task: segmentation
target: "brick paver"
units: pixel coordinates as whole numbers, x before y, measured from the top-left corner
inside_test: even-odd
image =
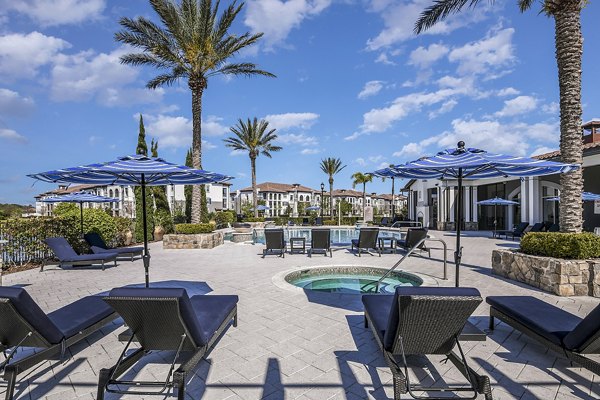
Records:
[[[159,242],[151,245],[152,263],[150,275],[153,286],[183,286],[191,294],[236,294],[240,296],[238,328],[230,328],[206,361],[202,361],[188,381],[187,399],[265,399],[272,400],[295,399],[318,400],[393,399],[392,377],[383,360],[369,330],[364,328],[360,296],[306,293],[275,283],[282,272],[315,265],[364,265],[390,267],[400,256],[386,253],[381,257],[357,257],[345,250],[334,251],[333,258],[316,255],[311,258],[301,254],[261,258],[262,246],[229,243],[211,250],[163,250]],[[473,367],[491,377],[494,399],[600,399],[600,378],[580,368],[572,366],[564,359],[501,323],[485,342],[464,343],[464,348]],[[16,392],[19,399],[95,399],[98,369],[114,364],[122,348],[116,337],[121,330],[119,320],[70,350],[68,361],[50,361],[20,376]],[[22,285],[45,311],[51,311],[86,295],[100,293],[118,286],[143,282],[142,261],[122,261],[117,268],[64,270],[52,267],[41,273],[35,270],[4,276],[4,285]],[[498,246],[515,246],[511,242],[488,239],[480,233],[463,239],[464,251],[461,285],[477,287],[485,295],[533,295],[579,315],[586,315],[600,300],[590,298],[561,298],[491,275],[491,251]],[[411,256],[403,265],[403,269],[421,274],[433,285],[453,286],[454,266],[449,262],[449,281],[442,280],[441,250],[433,250],[431,259]],[[414,374],[426,382],[458,382],[461,376],[450,366],[435,358],[415,360]],[[155,354],[130,374],[138,379],[162,379],[167,371],[169,354]],[[487,327],[487,305],[481,304],[471,320],[483,329]],[[448,242],[451,257],[455,236],[441,232],[432,233]],[[106,396],[110,398],[163,398],[155,396]]]

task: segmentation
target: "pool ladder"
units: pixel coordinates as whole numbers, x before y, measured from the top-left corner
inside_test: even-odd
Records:
[[[422,245],[426,241],[436,241],[442,243],[444,252],[443,279],[447,281],[447,244],[442,239],[430,238],[422,238],[419,242],[409,249],[407,253],[403,255],[401,259],[388,270],[386,272],[376,283],[375,288],[375,293],[379,292],[381,282],[389,276],[400,264]],[[361,289],[365,290],[363,289],[368,285],[364,285]]]

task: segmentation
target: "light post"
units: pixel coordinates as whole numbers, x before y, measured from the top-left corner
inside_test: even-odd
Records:
[[[394,182],[395,177],[392,176],[392,198],[391,213],[392,221],[394,220],[395,216],[395,180]]]
[[[323,182],[322,182],[320,186],[321,190],[320,204],[321,210],[321,220],[323,217],[323,209],[324,201],[323,203],[324,190],[325,186]]]
[[[298,183],[294,183],[293,186],[295,190],[294,205],[294,217],[298,218],[298,189],[299,185]]]

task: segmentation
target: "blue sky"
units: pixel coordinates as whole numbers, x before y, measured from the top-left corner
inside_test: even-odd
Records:
[[[411,31],[418,14],[431,0],[392,1],[272,0],[248,0],[233,30],[266,33],[260,44],[239,55],[238,59],[252,61],[278,78],[212,78],[203,98],[203,168],[235,176],[233,189],[250,185],[250,165],[247,155],[233,154],[222,143],[237,118],[267,118],[277,130],[283,150],[269,159],[258,157],[258,181],[297,182],[317,189],[326,178],[318,167],[321,157],[340,157],[347,166],[336,178],[335,187],[351,187],[351,173],[372,171],[390,163],[399,163],[455,145],[461,139],[469,146],[518,155],[532,155],[552,150],[558,147],[559,127],[557,70],[554,54],[554,22],[534,9],[522,15],[513,2],[500,2],[464,12],[416,38]],[[135,152],[139,113],[144,114],[147,136],[159,139],[159,155],[170,161],[183,163],[191,138],[191,97],[185,81],[173,87],[150,91],[144,85],[157,71],[119,64],[119,56],[129,51],[113,39],[120,16],[156,18],[146,0],[119,1],[101,0],[0,0],[0,202],[32,203],[34,195],[54,186],[34,182],[24,174],[100,161]],[[581,15],[584,37],[583,84],[584,121],[600,116],[599,79],[594,67],[600,64],[599,3],[589,2]],[[390,184],[377,181],[367,186],[367,191],[390,192]]]

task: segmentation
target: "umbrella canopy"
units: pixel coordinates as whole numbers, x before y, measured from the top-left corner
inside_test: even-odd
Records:
[[[459,141],[456,149],[446,149],[431,157],[426,157],[410,162],[375,171],[373,174],[379,176],[392,176],[411,179],[458,179],[458,211],[456,227],[456,234],[457,238],[455,255],[456,274],[455,272],[456,286],[459,286],[459,268],[462,255],[462,249],[460,245],[460,238],[463,202],[462,183],[463,179],[479,179],[510,176],[527,177],[570,172],[580,167],[579,165],[562,163],[500,154],[489,153],[483,150],[472,148],[465,148],[465,142]]]
[[[600,195],[588,192],[583,192],[582,195],[582,201],[596,201],[600,200]],[[553,197],[547,198],[544,200],[549,201],[560,201],[560,196],[557,196]]]
[[[269,207],[265,205],[258,205],[256,208],[257,211],[261,211],[270,210],[270,207]],[[254,208],[249,209],[252,211],[254,211]]]
[[[148,248],[146,205],[146,186],[159,186],[173,184],[202,184],[223,182],[233,178],[224,175],[202,170],[198,170],[168,162],[161,158],[142,155],[132,155],[117,158],[117,160],[32,174],[27,176],[43,181],[54,183],[69,183],[107,185],[128,185],[141,186],[144,235],[144,262],[146,287],[149,287],[149,274],[150,256]]]
[[[60,203],[64,202],[73,203],[78,203],[80,207],[80,218],[81,232],[82,236],[84,235],[83,222],[83,203],[89,202],[90,203],[102,203],[117,202],[121,201],[117,198],[105,197],[81,191],[63,195],[58,195],[45,198],[39,201],[47,203]]]
[[[520,203],[513,201],[504,199],[497,197],[494,198],[481,201],[480,200],[477,204],[481,205],[494,206],[494,219],[493,223],[494,227],[494,237],[496,236],[497,224],[497,217],[496,219],[497,211],[497,206],[502,206],[515,205]]]
[[[304,209],[307,211],[316,211],[320,210],[320,207],[318,206],[310,206]]]

